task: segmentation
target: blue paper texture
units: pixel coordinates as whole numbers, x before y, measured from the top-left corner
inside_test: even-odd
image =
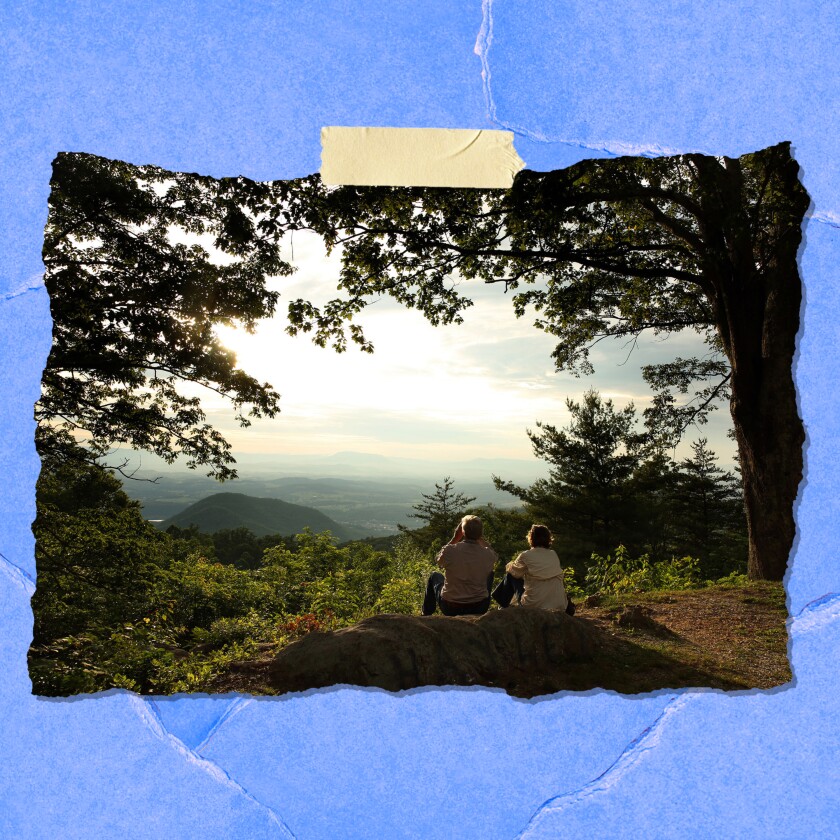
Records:
[[[5,475],[0,514],[0,837],[279,838],[818,837],[838,836],[840,817],[840,506],[836,465],[840,431],[840,391],[837,370],[840,244],[840,177],[837,166],[839,2],[605,2],[601,0],[370,2],[57,2],[3,3],[3,128],[0,221],[0,459]],[[794,371],[806,430],[806,474],[795,509],[799,529],[788,579],[793,685],[766,692],[683,691],[631,698],[600,691],[522,702],[490,689],[425,689],[394,695],[375,690],[337,688],[278,698],[196,697],[145,699],[118,690],[92,699],[33,699],[25,662],[32,629],[34,483],[38,472],[32,412],[50,342],[49,300],[41,282],[40,254],[52,159],[60,150],[78,151],[216,176],[243,174],[256,179],[296,177],[318,170],[321,125],[379,125],[514,129],[518,151],[532,168],[555,168],[595,155],[697,151],[735,155],[790,139],[812,201],[800,263],[806,295]]]

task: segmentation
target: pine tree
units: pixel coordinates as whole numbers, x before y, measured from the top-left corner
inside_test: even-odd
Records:
[[[535,454],[550,465],[549,477],[538,481],[526,489],[494,477],[497,488],[512,493],[525,501],[532,516],[550,527],[555,534],[557,550],[565,564],[572,564],[581,571],[593,550],[602,553],[615,549],[632,518],[630,483],[646,452],[647,436],[636,431],[636,412],[632,403],[618,411],[611,400],[603,400],[597,391],[589,390],[579,404],[568,398],[566,404],[572,419],[566,429],[558,430],[554,425],[538,422],[536,432],[528,431]]]
[[[421,494],[422,501],[412,508],[415,512],[408,515],[425,523],[421,528],[410,532],[401,525],[400,530],[410,533],[415,542],[424,548],[439,547],[449,541],[458,521],[465,513],[468,507],[476,499],[454,491],[454,482],[448,475],[441,484],[435,483],[435,492],[431,494]]]
[[[717,455],[707,448],[708,439],[702,438],[690,444],[694,455],[680,462],[676,485],[676,520],[680,536],[676,552],[699,557],[704,573],[711,577],[718,577],[735,570],[745,570],[746,556],[746,529],[743,510],[743,495],[739,478],[717,466]]]
[[[676,536],[674,513],[677,476],[677,464],[661,449],[656,449],[638,466],[629,484],[632,521],[628,523],[628,528],[622,536],[621,542],[634,554],[646,554],[655,560],[669,560],[673,554]]]

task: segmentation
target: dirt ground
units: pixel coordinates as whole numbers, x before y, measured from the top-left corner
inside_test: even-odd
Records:
[[[648,691],[657,688],[700,686],[728,689],[769,688],[789,682],[792,678],[788,660],[785,595],[780,583],[754,582],[741,587],[711,587],[706,589],[613,597],[593,606],[582,604],[577,615],[598,624],[608,641],[601,655],[598,670],[604,687],[626,692]],[[617,622],[635,604],[642,618],[623,627]]]

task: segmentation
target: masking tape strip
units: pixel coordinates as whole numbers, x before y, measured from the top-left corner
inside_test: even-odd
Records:
[[[331,127],[321,129],[321,177],[325,184],[486,188],[510,188],[515,174],[526,165],[513,146],[513,132],[494,130],[363,127]]]

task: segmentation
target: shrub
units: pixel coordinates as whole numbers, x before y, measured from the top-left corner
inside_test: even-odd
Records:
[[[563,581],[566,594],[574,600],[583,598],[585,594],[585,590],[578,585],[576,580],[574,567],[568,566],[563,569]]]
[[[665,589],[673,590],[694,588],[701,585],[698,559],[687,556],[679,558],[674,557],[666,561],[652,562],[648,554],[643,554],[634,559],[629,554],[624,546],[619,546],[613,555],[600,556],[596,553],[591,554],[591,563],[586,575],[586,592],[593,593],[617,594]]]

